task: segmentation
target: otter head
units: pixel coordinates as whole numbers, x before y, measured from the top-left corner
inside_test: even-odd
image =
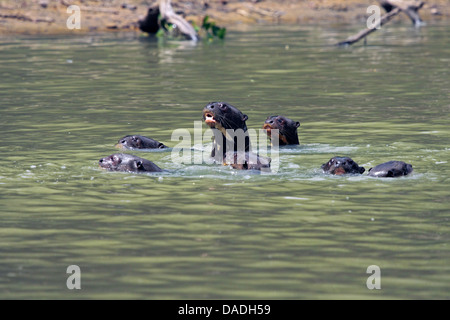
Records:
[[[113,154],[109,156],[103,158],[99,160],[100,167],[111,171],[116,171],[139,172],[158,172],[162,170],[149,160],[143,159],[139,157],[128,154],[119,153],[117,154]]]
[[[126,166],[125,162],[122,160],[127,159],[126,155],[122,154],[112,154],[112,155],[102,158],[99,161],[99,166],[104,169],[107,169],[113,171],[118,171],[122,169],[122,168]]]
[[[115,147],[121,149],[142,149],[146,148],[153,149],[162,149],[167,147],[164,144],[152,139],[143,136],[137,135],[129,135],[119,139],[119,140]]]
[[[225,130],[230,129],[236,130],[237,129],[241,129],[247,131],[246,121],[248,117],[235,107],[227,103],[223,102],[212,102],[205,106],[203,110],[203,119],[206,124],[211,128],[215,128],[221,131],[225,135]]]
[[[349,173],[358,174],[362,174],[365,170],[365,168],[361,167],[349,157],[333,157],[326,163],[321,166],[322,170],[326,173],[337,175],[341,175]]]
[[[278,131],[279,145],[288,145],[299,144],[297,129],[300,125],[300,122],[297,122],[283,116],[269,116],[264,123],[263,128],[267,134],[270,139],[275,138],[275,134],[272,138],[272,130],[277,129]]]

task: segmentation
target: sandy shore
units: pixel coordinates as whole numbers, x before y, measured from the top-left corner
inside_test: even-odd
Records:
[[[66,0],[0,0],[0,35],[29,34],[74,34],[96,32],[139,31],[137,21],[145,16],[149,7],[157,1],[121,0],[80,0],[76,1]],[[377,0],[254,0],[250,1],[230,0],[172,0],[173,8],[188,20],[195,21],[198,25],[206,14],[220,26],[232,29],[251,24],[291,24],[314,23],[363,23],[367,17],[366,10],[369,5],[377,4]],[[419,12],[424,21],[449,19],[450,15],[450,7],[447,0],[429,0]],[[80,9],[81,29],[68,29],[67,21],[71,14],[66,12],[69,5],[77,5]],[[408,17],[398,17],[409,23]]]

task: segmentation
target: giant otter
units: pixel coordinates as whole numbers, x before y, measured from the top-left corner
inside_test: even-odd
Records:
[[[139,172],[162,172],[163,170],[156,165],[151,161],[129,154],[120,153],[116,154],[113,154],[107,157],[105,157],[99,160],[99,165],[103,168],[112,171]]]
[[[115,145],[115,146],[120,149],[162,149],[167,148],[164,144],[153,139],[144,136],[138,135],[128,135],[118,140],[120,141]]]
[[[389,161],[369,169],[368,176],[379,177],[397,177],[404,176],[410,174],[413,170],[412,165],[406,163],[402,161]]]
[[[299,143],[297,129],[300,125],[300,122],[297,122],[283,116],[269,116],[264,123],[263,128],[266,132],[268,136],[271,140],[273,145],[273,139],[276,139],[276,136],[272,134],[272,130],[278,129],[278,133],[279,145],[298,145]]]
[[[326,163],[321,166],[322,170],[326,173],[337,175],[350,174],[362,174],[365,170],[365,168],[360,166],[349,157],[333,157]]]
[[[211,155],[217,162],[230,165],[236,169],[250,169],[259,170],[263,169],[267,171],[265,166],[270,167],[270,160],[251,153],[250,140],[246,123],[248,116],[244,114],[238,109],[230,104],[225,102],[213,102],[206,105],[203,110],[203,121],[214,131],[213,144]],[[226,159],[226,153],[235,153]]]
[[[246,121],[248,117],[235,107],[225,102],[212,102],[205,106],[203,110],[203,119],[208,126],[214,131],[213,146],[211,154],[211,158],[218,156],[223,158],[226,152],[237,151],[250,151],[250,140],[247,130]]]

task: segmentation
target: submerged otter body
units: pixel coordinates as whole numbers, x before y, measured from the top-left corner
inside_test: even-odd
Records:
[[[153,139],[144,136],[138,135],[128,135],[120,139],[116,145],[117,148],[122,149],[162,149],[167,148],[164,144]]]
[[[365,168],[360,166],[349,157],[333,157],[326,163],[321,166],[322,170],[326,173],[337,175],[350,174],[362,174],[365,170]]]
[[[406,163],[402,161],[389,161],[369,169],[368,176],[379,177],[396,177],[405,176],[409,174],[413,171],[412,165]]]
[[[251,152],[250,139],[246,123],[248,116],[244,114],[237,108],[225,102],[212,102],[205,106],[203,110],[203,121],[212,129],[214,134],[211,155],[217,163],[221,163],[225,165],[229,165],[235,169],[246,170],[257,170],[270,171],[270,159],[261,157]]]
[[[298,145],[299,143],[297,129],[300,125],[300,122],[297,122],[283,116],[269,116],[264,123],[263,128],[266,132],[268,136],[271,140],[273,145],[274,139],[278,137],[278,141],[279,145]],[[278,135],[273,134],[272,130],[278,129]]]
[[[251,152],[227,152],[224,161],[224,165],[229,165],[233,168],[239,170],[254,170],[266,172],[270,172],[271,170],[270,168],[271,158],[263,157]]]
[[[105,157],[99,160],[99,165],[103,168],[112,171],[135,172],[135,173],[146,172],[162,172],[163,170],[156,165],[151,161],[129,154],[120,153],[116,154],[113,154],[107,157]]]

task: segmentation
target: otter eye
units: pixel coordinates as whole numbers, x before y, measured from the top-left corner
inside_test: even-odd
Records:
[[[126,144],[126,140],[121,140],[120,143],[124,144],[125,142]]]

